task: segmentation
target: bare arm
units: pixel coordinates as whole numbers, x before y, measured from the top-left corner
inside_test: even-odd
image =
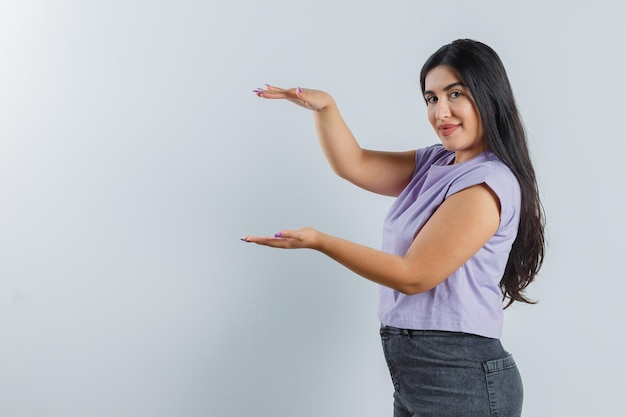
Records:
[[[374,282],[397,290],[406,294],[415,294],[430,290],[443,281],[474,255],[495,233],[499,224],[499,202],[491,190],[485,185],[477,185],[459,192],[446,199],[420,231],[404,256],[393,255],[320,232],[311,228],[305,228],[294,231],[281,231],[278,237],[247,237],[242,240],[268,246],[282,248],[310,248],[320,251],[356,273]]]
[[[326,158],[334,172],[341,177],[364,189],[380,194],[392,196],[397,196],[409,182],[415,167],[415,151],[397,152],[386,152],[362,149],[342,117],[334,100],[329,94],[322,91],[314,90],[291,89],[287,90],[276,87],[268,86],[266,90],[254,90],[259,97],[271,99],[286,99],[302,107],[313,110],[315,125],[319,141]]]

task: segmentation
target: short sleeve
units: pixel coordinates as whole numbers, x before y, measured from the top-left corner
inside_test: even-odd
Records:
[[[519,216],[520,194],[519,184],[510,169],[503,164],[493,161],[487,163],[481,164],[466,172],[455,180],[450,186],[446,195],[446,198],[458,192],[475,185],[486,184],[496,195],[499,200],[501,208],[501,227],[512,222],[516,222]]]
[[[501,205],[501,228],[510,225],[517,229],[519,223],[519,219],[521,200],[521,192],[519,183],[514,175],[509,168],[502,164],[494,164],[493,168],[485,181],[486,185],[489,186],[498,197]]]

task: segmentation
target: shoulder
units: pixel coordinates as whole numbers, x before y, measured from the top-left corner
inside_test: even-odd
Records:
[[[488,167],[484,182],[499,195],[502,194],[518,199],[521,192],[519,183],[516,177],[509,167],[500,160],[495,154],[488,152],[486,155],[486,161],[485,163]]]
[[[510,168],[503,163],[496,155],[490,152],[485,152],[469,161],[456,165],[457,181],[471,183],[476,181],[481,182],[487,182],[502,183],[505,185],[519,187],[517,180]]]
[[[480,184],[485,184],[495,193],[503,206],[512,204],[514,206],[518,205],[520,200],[520,187],[517,179],[509,167],[505,164],[494,154],[487,151],[473,159],[462,164],[458,165],[455,179],[451,185],[448,194],[450,195],[469,187]]]

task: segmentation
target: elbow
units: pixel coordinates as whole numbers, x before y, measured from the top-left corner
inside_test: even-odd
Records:
[[[397,284],[394,289],[399,292],[405,295],[415,295],[429,291],[437,286],[441,282],[445,280],[445,278],[437,278],[430,274],[414,274],[414,273],[403,277]]]
[[[404,285],[398,288],[395,288],[397,291],[403,294],[408,296],[415,295],[426,291],[422,290],[424,289],[420,289],[418,285],[414,285],[408,284],[409,285]]]
[[[344,166],[337,164],[331,164],[331,168],[335,174],[339,177],[352,183],[354,183],[354,179],[355,175],[353,171],[353,167],[348,166]]]
[[[411,276],[406,279],[402,279],[395,285],[393,289],[405,295],[415,295],[427,291],[421,283],[419,279],[414,276]]]
[[[380,270],[379,283],[384,285],[407,296],[414,295],[430,291],[447,278],[446,272],[435,268],[429,268],[427,263],[411,261],[405,257],[398,257],[398,262],[386,264],[384,270]]]
[[[352,152],[346,156],[341,158],[327,158],[330,166],[334,173],[341,178],[354,184],[358,183],[360,178],[363,178],[365,174],[363,171],[363,150],[359,147],[358,150]]]

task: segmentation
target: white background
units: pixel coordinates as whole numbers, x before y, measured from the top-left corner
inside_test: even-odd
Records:
[[[525,416],[614,416],[624,414],[624,243],[624,79],[626,30],[619,1],[317,1],[113,0],[0,0],[0,417],[323,416],[391,416],[392,388],[381,351],[376,318],[377,287],[312,251],[280,251],[243,243],[239,237],[307,225],[378,248],[382,220],[392,200],[357,189],[332,174],[317,144],[310,113],[288,103],[261,101],[250,91],[267,83],[323,89],[332,93],[362,146],[393,151],[419,147],[438,142],[427,121],[417,79],[422,63],[436,48],[457,38],[474,38],[494,47],[507,68],[526,125],[548,221],[548,250],[544,268],[528,293],[541,303],[507,309],[503,343],[519,363],[525,384]]]

